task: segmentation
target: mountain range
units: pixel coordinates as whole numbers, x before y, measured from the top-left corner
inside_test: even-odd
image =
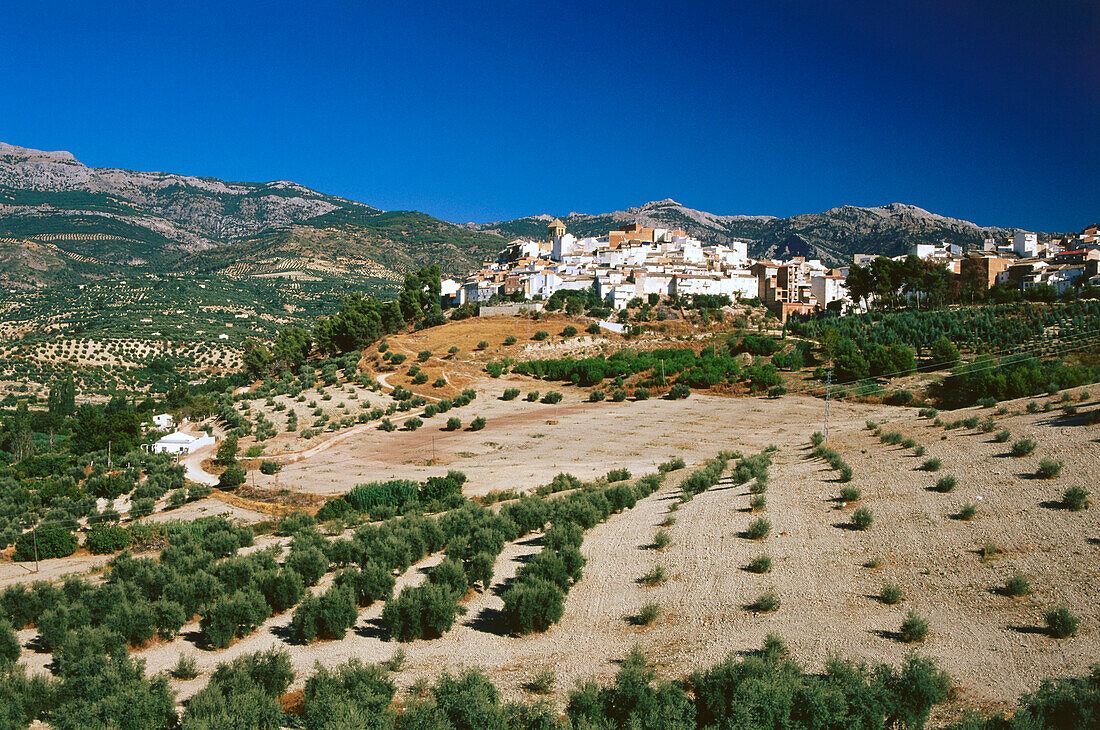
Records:
[[[146,273],[221,274],[229,276],[398,281],[406,270],[434,262],[450,275],[462,276],[516,237],[545,238],[551,216],[545,214],[494,223],[458,225],[413,211],[383,211],[365,204],[325,194],[290,181],[236,182],[175,174],[86,167],[69,152],[46,152],[0,143],[0,287],[25,288]],[[600,235],[624,223],[637,222],[647,226],[680,228],[708,243],[748,242],[750,255],[758,257],[810,256],[835,264],[848,261],[853,253],[897,255],[916,242],[952,242],[968,247],[1013,234],[1013,229],[983,227],[900,203],[876,207],[841,206],[827,211],[784,218],[761,215],[719,215],[697,210],[668,199],[600,215],[572,213],[561,218],[576,235]]]

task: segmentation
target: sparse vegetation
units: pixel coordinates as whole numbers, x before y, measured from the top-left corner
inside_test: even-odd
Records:
[[[1044,616],[1048,633],[1052,638],[1063,639],[1076,635],[1079,624],[1079,619],[1067,606],[1059,606],[1047,611]]]
[[[887,582],[883,586],[880,592],[879,598],[882,603],[888,605],[895,605],[903,601],[904,595],[900,587],[892,583]]]
[[[772,560],[770,556],[765,553],[763,553],[756,557],[748,564],[747,569],[751,572],[761,574],[770,572],[772,565]]]
[[[942,466],[942,461],[938,458],[933,457],[925,460],[921,465],[921,469],[925,471],[934,472],[938,471]]]
[[[654,587],[665,581],[665,569],[661,564],[656,564],[640,578],[640,582],[649,587]]]
[[[899,637],[902,642],[907,643],[921,642],[926,638],[929,629],[927,621],[914,610],[911,609],[906,615],[901,624],[899,632]]]
[[[746,531],[747,538],[751,540],[763,540],[768,536],[771,530],[771,522],[766,518],[760,517],[753,520],[749,525]]]
[[[1032,454],[1035,450],[1037,445],[1034,440],[1027,438],[1023,438],[1014,442],[1011,448],[1011,454],[1015,457],[1024,457]]]
[[[1031,593],[1031,588],[1030,583],[1026,576],[1020,573],[1017,573],[1007,579],[1001,591],[1005,596],[1012,597],[1021,597]]]
[[[1054,479],[1060,475],[1063,467],[1062,461],[1045,457],[1040,460],[1040,463],[1035,476],[1040,479]]]
[[[1061,504],[1063,508],[1072,511],[1081,511],[1088,508],[1090,504],[1089,497],[1091,493],[1083,487],[1077,486],[1068,488],[1064,493]]]

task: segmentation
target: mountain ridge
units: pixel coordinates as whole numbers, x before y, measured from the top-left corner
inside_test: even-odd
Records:
[[[366,204],[316,191],[292,181],[232,182],[216,178],[85,166],[70,152],[34,150],[0,142],[0,287],[22,288],[147,272],[213,271],[236,276],[284,276],[289,278],[356,277],[368,270],[370,278],[398,282],[404,272],[429,263],[438,263],[449,273],[461,275],[498,250],[505,242],[492,234],[481,233],[413,211],[384,211]]]
[[[969,221],[936,214],[914,205],[898,202],[868,207],[841,205],[820,213],[809,213],[783,218],[767,215],[722,215],[689,208],[670,198],[619,211],[600,214],[572,213],[561,217],[568,230],[582,236],[601,234],[614,225],[636,222],[646,226],[679,228],[709,243],[748,242],[750,255],[757,257],[811,256],[836,264],[845,263],[854,253],[879,253],[890,256],[902,254],[914,243],[956,243],[965,247],[980,246],[986,237],[1006,237],[1019,229],[977,225]],[[512,220],[482,224],[466,224],[470,229],[506,236],[535,234],[539,223],[554,218],[547,213]]]
[[[552,214],[542,213],[501,222],[456,224],[414,211],[386,211],[361,202],[323,193],[291,181],[243,182],[171,173],[88,167],[69,151],[41,151],[0,142],[0,288],[25,288],[131,274],[203,272],[233,276],[370,278],[393,283],[415,267],[436,262],[450,275],[461,276],[495,254],[508,241],[517,237],[545,239]],[[825,211],[782,218],[770,215],[714,214],[665,198],[622,210],[594,214],[572,212],[562,218],[571,233],[595,237],[628,223],[684,230],[710,244],[748,243],[752,257],[809,256],[835,265],[845,263],[856,253],[903,254],[913,243],[957,243],[965,248],[980,246],[984,238],[1009,236],[1017,229],[981,226],[901,202],[869,207],[842,205]]]

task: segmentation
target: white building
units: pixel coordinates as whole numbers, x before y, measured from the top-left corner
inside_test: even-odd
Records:
[[[1021,258],[1033,257],[1038,255],[1037,233],[1029,233],[1021,231],[1016,233],[1014,237],[1013,249]]]
[[[458,296],[461,286],[457,281],[448,278],[441,281],[440,286],[440,296],[443,303],[452,304],[458,302]]]
[[[811,292],[818,306],[825,310],[832,301],[850,301],[844,277],[833,275],[821,275],[811,277]]]
[[[171,414],[165,413],[163,414],[158,414],[153,416],[152,421],[155,426],[160,430],[166,430],[171,429],[174,425],[174,418]]]
[[[200,448],[215,443],[215,438],[211,435],[204,434],[201,436],[197,436],[180,432],[173,432],[159,439],[152,447],[153,453],[190,454]]]

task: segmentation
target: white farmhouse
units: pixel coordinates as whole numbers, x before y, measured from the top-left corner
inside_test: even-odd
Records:
[[[190,454],[202,447],[215,443],[215,438],[211,435],[204,434],[199,436],[177,432],[173,432],[163,437],[153,444],[152,449],[153,453],[166,453],[180,455]]]
[[[155,426],[160,430],[167,430],[172,428],[175,425],[174,418],[171,414],[165,413],[163,414],[158,414],[153,416],[152,421]]]

